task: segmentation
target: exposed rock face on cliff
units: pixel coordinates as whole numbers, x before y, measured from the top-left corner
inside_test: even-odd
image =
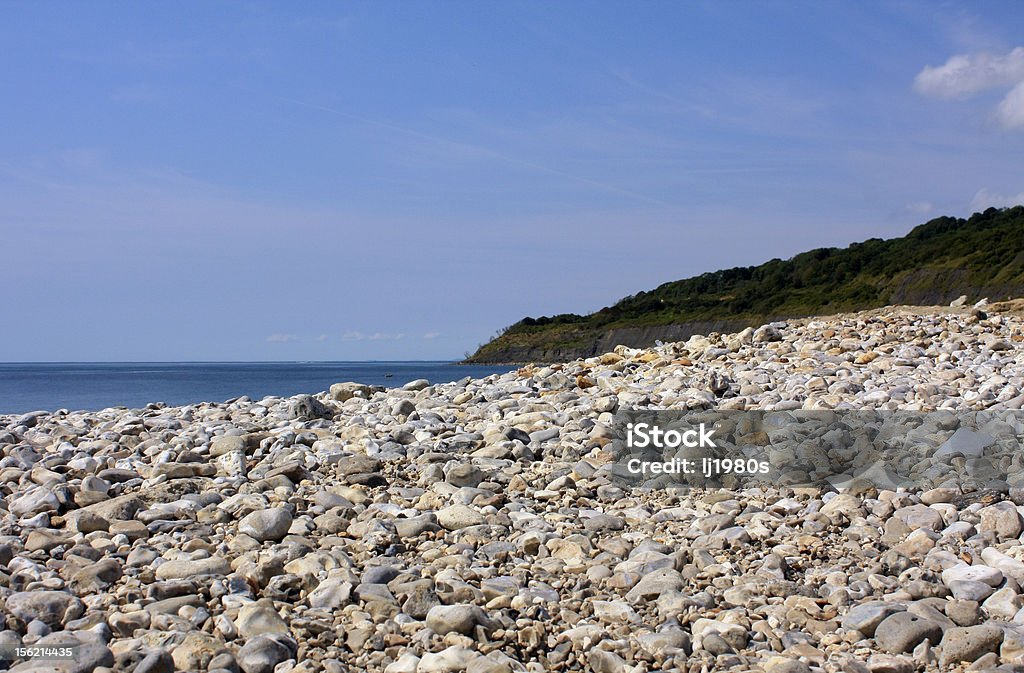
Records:
[[[658,342],[684,341],[694,334],[737,331],[751,325],[751,321],[733,320],[697,321],[687,323],[657,326],[612,328],[602,333],[581,333],[576,339],[576,343],[553,342],[518,346],[512,345],[474,356],[468,361],[475,362],[516,363],[539,362],[562,362],[595,356],[612,350],[619,345],[636,348],[652,346]]]

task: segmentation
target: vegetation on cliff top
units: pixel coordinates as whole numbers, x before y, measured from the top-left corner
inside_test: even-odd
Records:
[[[1002,209],[991,208],[968,218],[939,217],[916,227],[903,238],[871,239],[842,248],[820,248],[801,253],[788,260],[774,259],[758,266],[730,268],[664,284],[651,291],[637,293],[589,315],[565,314],[539,318],[527,317],[507,328],[468,359],[480,362],[510,360],[507,354],[532,349],[571,351],[614,329],[668,325],[708,320],[741,320],[752,324],[772,318],[791,317],[874,308],[891,304],[922,304],[945,303],[961,294],[990,296],[993,300],[1024,294],[1024,206]]]

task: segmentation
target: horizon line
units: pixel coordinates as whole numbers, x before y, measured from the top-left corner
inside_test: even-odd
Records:
[[[185,364],[419,364],[423,363],[440,364],[459,364],[464,360],[446,359],[439,360],[52,360],[0,361],[0,365],[62,364],[88,365],[109,364],[148,364],[152,365]]]

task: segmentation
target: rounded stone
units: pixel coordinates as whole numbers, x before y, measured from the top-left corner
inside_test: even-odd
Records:
[[[27,623],[37,620],[56,630],[62,628],[68,621],[78,618],[84,611],[85,607],[81,600],[69,593],[58,591],[44,591],[34,590],[25,592],[17,592],[7,597],[5,605],[8,613]]]
[[[985,624],[976,626],[951,628],[946,631],[941,643],[940,665],[945,669],[961,662],[973,662],[987,653],[997,651],[1003,639],[1003,631],[996,625]]]
[[[485,520],[482,514],[478,511],[466,505],[457,504],[442,509],[436,512],[437,521],[442,527],[448,530],[455,530],[483,524]]]
[[[941,625],[910,612],[899,612],[888,617],[880,623],[875,632],[876,643],[884,650],[893,654],[911,653],[917,645],[926,640],[936,645],[941,641],[943,634]]]
[[[426,616],[426,624],[431,630],[440,635],[445,635],[453,632],[468,635],[472,633],[478,624],[484,624],[488,621],[486,613],[476,605],[458,604],[460,605],[436,605],[429,610]]]
[[[260,542],[271,541],[278,541],[287,535],[293,521],[292,513],[283,507],[278,507],[255,511],[245,516],[239,523],[238,531]]]
[[[294,657],[296,649],[293,641],[280,636],[261,635],[248,639],[236,655],[236,660],[241,670],[245,673],[273,673],[277,665]]]

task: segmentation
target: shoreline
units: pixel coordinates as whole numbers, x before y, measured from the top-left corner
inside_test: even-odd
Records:
[[[289,362],[177,363],[28,363],[0,365],[0,415],[15,415],[41,410],[55,411],[59,409],[95,411],[109,407],[141,408],[154,403],[176,406],[234,399],[243,396],[254,398],[314,393],[339,380],[354,380],[373,385],[399,385],[418,378],[452,382],[468,375],[480,376],[509,369],[501,366],[479,365],[458,368],[454,361],[416,361],[316,362]]]

